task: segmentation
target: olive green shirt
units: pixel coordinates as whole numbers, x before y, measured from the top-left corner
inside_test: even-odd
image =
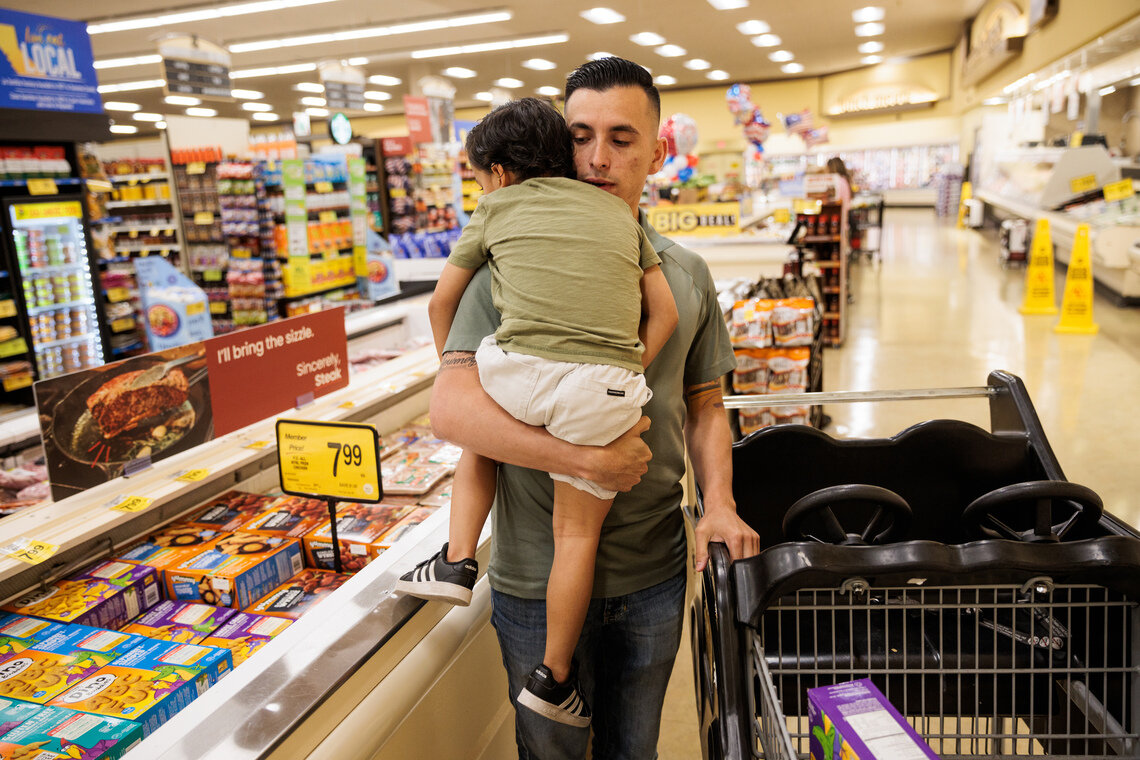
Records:
[[[686,558],[686,540],[680,507],[685,466],[683,429],[686,415],[684,388],[719,378],[735,367],[735,359],[708,265],[698,255],[655,233],[641,214],[641,225],[658,256],[679,311],[679,327],[646,371],[646,380],[654,395],[643,411],[652,419],[651,428],[643,437],[653,454],[647,474],[631,492],[618,494],[604,524],[597,556],[593,597],[606,598],[634,593],[669,579],[682,571]],[[497,591],[524,598],[543,599],[553,556],[552,520],[553,482],[547,473],[504,464],[500,469],[493,511],[492,550],[489,574],[491,584]],[[493,333],[499,324],[499,316],[493,305],[491,274],[485,267],[477,273],[465,291],[444,350],[474,352],[484,336]]]
[[[616,365],[641,374],[643,348],[638,335],[641,313],[641,271],[661,262],[625,202],[589,184],[565,178],[534,178],[484,195],[448,258],[448,263],[470,270],[489,263],[492,302],[503,318],[494,333],[500,349],[565,362]]]

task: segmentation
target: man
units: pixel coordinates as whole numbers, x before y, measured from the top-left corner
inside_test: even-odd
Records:
[[[573,137],[578,177],[624,200],[641,223],[660,258],[681,319],[675,333],[645,373],[654,395],[637,426],[606,447],[577,447],[514,419],[484,394],[473,355],[483,337],[494,332],[499,320],[491,301],[489,272],[481,270],[468,286],[453,325],[435,385],[431,413],[437,435],[502,462],[493,513],[492,558],[488,573],[492,587],[493,616],[513,701],[543,653],[545,634],[545,586],[552,559],[551,517],[553,490],[548,471],[592,479],[620,492],[604,524],[598,552],[592,601],[576,652],[581,690],[593,713],[594,757],[598,760],[640,760],[655,757],[663,699],[680,640],[684,611],[686,545],[680,505],[685,443],[703,493],[705,513],[696,530],[696,569],[704,569],[709,541],[724,541],[735,560],[758,552],[758,535],[737,517],[731,489],[731,436],[721,398],[720,378],[736,365],[707,265],[698,256],[653,232],[637,208],[646,177],[660,169],[666,155],[665,141],[658,138],[661,102],[648,72],[633,62],[611,57],[581,65],[567,80],[565,113]],[[585,757],[590,730],[558,724],[526,709],[515,714],[519,757],[558,760]]]

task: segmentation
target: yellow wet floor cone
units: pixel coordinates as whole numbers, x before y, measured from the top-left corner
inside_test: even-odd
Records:
[[[1094,284],[1091,270],[1089,228],[1088,224],[1080,224],[1077,228],[1066,278],[1060,320],[1054,329],[1057,333],[1096,334],[1100,327],[1093,320],[1093,304]]]
[[[1052,315],[1058,313],[1055,302],[1053,248],[1048,219],[1040,218],[1037,222],[1026,275],[1025,294],[1020,313],[1027,315]]]
[[[960,203],[958,211],[956,228],[961,229],[965,227],[965,220],[968,209],[966,202],[972,199],[972,185],[968,180],[962,183],[960,194]]]

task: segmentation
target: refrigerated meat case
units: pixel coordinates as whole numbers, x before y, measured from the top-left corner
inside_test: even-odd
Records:
[[[494,634],[489,624],[490,596],[486,578],[480,577],[471,606],[460,609],[391,594],[398,576],[438,549],[447,538],[447,510],[441,509],[349,580],[313,613],[303,617],[130,752],[130,760],[173,758],[412,757],[500,757],[513,752],[513,718]],[[24,536],[59,545],[59,551],[45,563],[30,566],[5,557],[0,560],[0,595],[6,601],[105,557],[232,488],[262,492],[278,487],[273,417],[158,463],[138,475],[105,483],[61,502],[33,508],[0,522],[0,546]],[[424,346],[352,377],[350,385],[282,418],[371,422],[383,433],[393,431],[427,411],[438,360],[431,346]],[[370,330],[364,341],[390,344],[427,330],[426,317],[410,306],[406,317],[377,314],[354,331]],[[143,512],[125,513],[109,509],[109,502],[128,494],[154,500]],[[208,479],[194,483],[178,482],[174,476],[188,468],[208,468]],[[489,532],[484,532],[477,558],[485,566],[489,549]],[[438,731],[438,714],[448,714],[449,732]]]

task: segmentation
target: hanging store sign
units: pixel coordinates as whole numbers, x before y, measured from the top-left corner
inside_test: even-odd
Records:
[[[226,48],[192,35],[170,35],[159,42],[159,50],[163,63],[167,94],[173,94],[225,100],[232,100],[230,75],[231,57]]]
[[[646,209],[649,224],[658,232],[664,235],[685,235],[701,237],[713,237],[739,234],[740,228],[740,207],[738,203],[706,203],[704,204],[681,204],[669,206],[659,206]]]
[[[975,20],[971,27],[969,52],[963,63],[963,80],[966,85],[974,84],[986,78],[1021,54],[1027,32],[1027,20],[1016,3],[1007,0],[994,7],[986,18]]]
[[[411,143],[415,145],[432,142],[432,131],[429,114],[428,98],[405,95],[403,99],[405,111],[405,119]]]
[[[99,113],[103,111],[90,41],[85,23],[8,10],[0,8],[0,84],[0,108],[71,112]]]
[[[365,103],[364,90],[365,92],[366,77],[363,70],[336,62],[323,62],[318,66],[319,78],[325,89],[324,94],[329,111],[342,111],[346,110],[363,111]]]
[[[863,88],[846,96],[829,108],[828,114],[832,116],[857,115],[872,113],[892,112],[930,106],[940,99],[939,94],[930,88],[915,85],[893,84],[891,85],[879,85]]]

